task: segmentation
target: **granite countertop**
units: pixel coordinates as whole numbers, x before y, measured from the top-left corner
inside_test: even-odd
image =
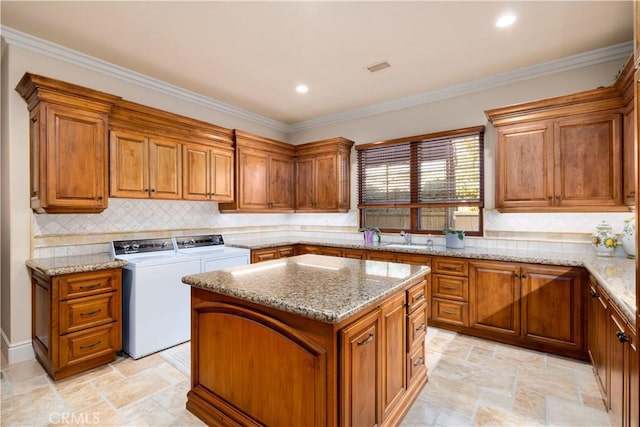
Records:
[[[127,264],[127,261],[116,259],[109,253],[103,253],[46,258],[31,259],[26,261],[27,266],[44,274],[50,277],[65,274],[94,271],[121,267]]]
[[[268,240],[249,240],[229,242],[228,245],[247,248],[253,250],[285,245],[302,244],[317,245],[355,249],[420,254],[431,256],[441,256],[503,261],[510,262],[583,267],[587,269],[607,292],[632,324],[636,324],[636,293],[635,260],[621,257],[599,257],[594,254],[580,255],[569,252],[554,252],[539,250],[521,250],[478,247],[470,247],[462,249],[452,249],[436,245],[429,248],[419,247],[391,247],[384,243],[369,245],[352,240],[340,239],[327,239],[322,241],[310,239],[270,239]]]
[[[299,256],[269,261],[211,272],[185,276],[181,280],[189,285],[246,300],[328,323],[338,323],[352,315],[371,306],[385,297],[401,289],[417,277],[431,272],[428,267],[396,263],[351,259],[308,254]]]

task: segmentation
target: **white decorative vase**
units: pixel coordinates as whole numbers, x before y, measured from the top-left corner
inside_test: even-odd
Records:
[[[611,225],[607,221],[603,220],[596,226],[597,231],[592,234],[592,246],[594,247],[597,256],[609,257],[613,255],[617,243],[617,239],[615,235],[612,231]]]
[[[628,258],[635,258],[636,254],[636,247],[635,224],[635,219],[636,218],[632,217],[624,220],[623,234],[621,240],[623,248]]]
[[[449,248],[459,249],[464,248],[464,239],[460,239],[457,234],[446,234],[446,247]]]

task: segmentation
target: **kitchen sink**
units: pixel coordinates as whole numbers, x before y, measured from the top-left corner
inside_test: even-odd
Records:
[[[416,249],[429,249],[433,247],[433,245],[410,244],[397,244],[393,243],[391,244],[384,244],[383,246],[390,248],[397,248]]]

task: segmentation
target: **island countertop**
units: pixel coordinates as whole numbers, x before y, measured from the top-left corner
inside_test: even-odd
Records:
[[[185,276],[181,279],[185,284],[263,305],[328,323],[338,323],[352,315],[375,304],[386,296],[398,291],[418,277],[430,272],[430,267],[395,263],[306,254],[293,257],[230,268],[222,270]]]

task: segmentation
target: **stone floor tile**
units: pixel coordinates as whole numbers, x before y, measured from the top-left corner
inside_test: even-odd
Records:
[[[92,406],[96,405],[104,401],[102,396],[91,382],[86,382],[78,384],[74,386],[68,386],[58,391],[59,395],[63,398],[72,411],[80,411]]]
[[[121,408],[121,414],[126,419],[128,424],[139,426],[171,426],[175,425],[174,417],[172,416],[159,405],[151,399],[144,399]]]
[[[104,397],[117,408],[122,407],[143,398],[149,397],[156,392],[168,387],[170,383],[162,378],[149,372],[143,372],[112,383],[106,386],[101,390]]]
[[[61,414],[59,418],[55,419],[49,426],[54,426],[65,425],[94,427],[99,426],[118,426],[125,425],[125,421],[113,406],[104,401],[102,402],[87,408],[85,410],[71,413]]]
[[[503,426],[515,426],[519,427],[540,426],[544,425],[534,419],[530,419],[512,414],[505,410],[500,408],[483,406],[479,406],[475,416],[473,425],[476,426],[488,427]]]
[[[190,380],[187,379],[179,383],[175,384],[168,388],[154,394],[151,399],[155,402],[170,414],[174,416],[179,416],[185,409],[187,399],[186,395],[190,388]]]
[[[511,413],[515,416],[523,419],[527,419],[534,423],[546,425],[546,403],[545,396],[534,391],[523,388],[515,390],[514,396],[514,400]]]
[[[6,400],[2,404],[2,413],[0,419],[0,425],[7,426],[41,426],[49,424],[57,415],[70,412],[65,402],[55,391],[51,385],[47,385],[33,390],[27,394],[18,395]]]
[[[47,375],[44,369],[36,359],[27,361],[8,366],[3,372],[3,375],[6,375],[11,382],[15,384],[15,383],[28,380],[45,375]]]
[[[608,413],[603,411],[581,405],[575,402],[553,397],[547,397],[548,418],[548,422],[550,426],[601,427],[609,427],[611,422]]]
[[[148,369],[159,366],[160,364],[165,363],[165,359],[164,359],[156,353],[136,360],[129,357],[123,359],[112,364],[113,367],[125,376],[131,376]]]

